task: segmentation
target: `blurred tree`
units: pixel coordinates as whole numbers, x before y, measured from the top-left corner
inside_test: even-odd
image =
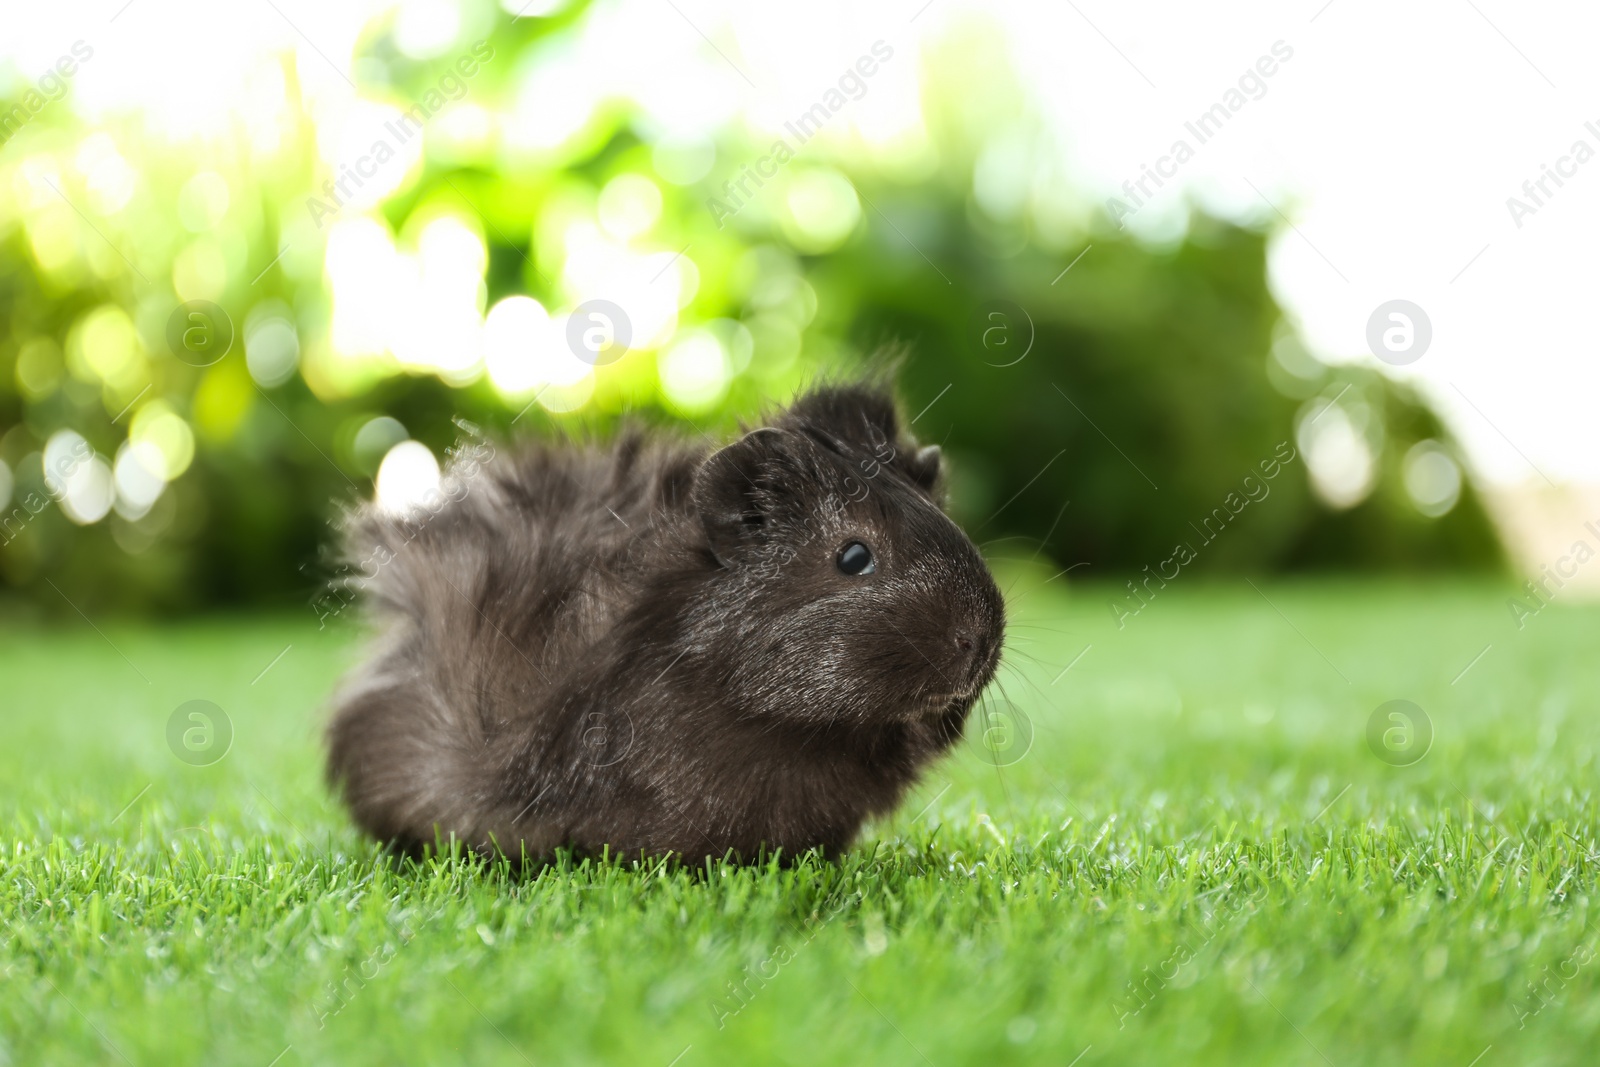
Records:
[[[902,381],[919,437],[942,443],[957,460],[956,511],[983,541],[1015,537],[1066,565],[1088,562],[1102,578],[1152,568],[1190,548],[1197,569],[1230,571],[1330,567],[1450,569],[1493,567],[1502,559],[1495,533],[1469,483],[1460,480],[1455,504],[1442,518],[1425,516],[1407,490],[1404,458],[1417,444],[1436,441],[1444,463],[1457,462],[1445,428],[1412,391],[1372,371],[1321,365],[1298,348],[1265,284],[1266,234],[1197,214],[1182,242],[1170,250],[1151,250],[1116,234],[1100,233],[1071,256],[1046,256],[1030,249],[999,261],[984,255],[971,226],[950,226],[931,244],[948,280],[884,269],[885,250],[869,241],[816,265],[818,290],[864,348],[889,337],[910,342]],[[1317,461],[1374,468],[1342,475],[1365,481],[1353,506],[1337,507],[1312,490]],[[1346,455],[1328,456],[1324,430],[1338,419],[1362,423]],[[915,210],[879,192],[888,211]],[[961,218],[958,204],[936,212],[941,219]],[[897,239],[887,226],[879,242]]]
[[[1199,569],[1494,566],[1500,550],[1446,432],[1418,397],[1371,370],[1321,365],[1300,348],[1265,284],[1266,232],[1194,213],[1180,237],[1149,245],[1109,228],[1046,157],[999,43],[980,26],[920,58],[889,42],[863,42],[860,60],[817,94],[830,119],[810,137],[727,121],[713,140],[666,131],[638,72],[611,62],[603,9],[571,4],[553,18],[514,19],[485,0],[463,0],[459,39],[420,58],[379,19],[361,44],[359,99],[338,109],[308,95],[291,57],[266,56],[259,74],[282,92],[283,107],[212,138],[167,139],[135,113],[87,124],[62,100],[0,146],[0,333],[0,580],[20,601],[48,611],[155,610],[319,600],[326,572],[317,560],[342,505],[367,494],[389,449],[411,437],[440,457],[461,435],[457,417],[497,432],[604,432],[624,416],[725,431],[820,373],[849,371],[885,344],[904,344],[903,391],[916,433],[953,453],[957,513],[996,552],[1040,553],[1112,577],[1160,567],[1186,542]],[[598,297],[623,307],[633,336],[625,355],[591,368],[567,340],[568,313]],[[918,113],[875,141],[840,115],[920,63],[930,71]],[[176,343],[197,322],[225,351]]]

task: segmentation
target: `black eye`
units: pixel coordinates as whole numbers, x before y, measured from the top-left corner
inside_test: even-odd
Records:
[[[875,562],[869,547],[858,541],[852,541],[842,547],[837,557],[837,564],[841,572],[848,575],[872,574],[875,570]]]

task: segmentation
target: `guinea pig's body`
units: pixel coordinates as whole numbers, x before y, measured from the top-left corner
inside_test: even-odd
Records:
[[[996,669],[1003,633],[1003,602],[977,550],[939,508],[939,450],[917,450],[899,433],[889,397],[867,387],[830,387],[805,395],[773,422],[716,452],[631,432],[607,450],[555,444],[522,446],[470,472],[447,472],[451,501],[427,519],[361,511],[350,522],[351,548],[380,562],[363,587],[380,627],[379,646],[343,689],[330,730],[329,771],[361,827],[408,850],[451,836],[478,850],[541,858],[562,847],[586,854],[757,858],[762,852],[843,851],[866,818],[890,811],[926,763],[959,739],[969,708]]]

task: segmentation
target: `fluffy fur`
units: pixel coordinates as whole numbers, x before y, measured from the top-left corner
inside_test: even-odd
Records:
[[[354,514],[347,530],[350,553],[378,562],[362,589],[382,635],[367,662],[348,679],[329,730],[329,775],[364,830],[409,850],[452,836],[481,851],[545,858],[558,847],[589,854],[756,858],[766,851],[845,850],[866,818],[890,811],[927,763],[959,739],[970,707],[997,669],[1004,624],[1002,599],[978,551],[942,510],[939,449],[920,449],[899,428],[891,398],[869,386],[829,386],[807,393],[769,422],[716,451],[633,429],[607,448],[527,443],[468,470],[458,462],[445,478],[450,500],[433,513],[396,518],[368,508]],[[838,552],[852,540],[869,546],[876,566],[871,574],[842,574]]]

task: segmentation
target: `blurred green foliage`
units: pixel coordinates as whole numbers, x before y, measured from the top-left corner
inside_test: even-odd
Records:
[[[725,432],[821,373],[849,372],[885,345],[904,344],[901,387],[918,436],[945,444],[955,461],[954,505],[975,536],[1115,577],[1159,565],[1288,442],[1297,456],[1193,563],[1202,569],[1494,566],[1501,551],[1468,480],[1447,515],[1424,517],[1405,485],[1407,456],[1419,441],[1455,451],[1437,417],[1412,393],[1368,370],[1322,366],[1301,351],[1265,283],[1266,233],[1197,213],[1179,240],[1151,247],[1120,233],[1065,191],[1007,202],[979,179],[999,131],[1016,141],[1023,105],[995,41],[975,33],[958,55],[929,54],[916,144],[864,147],[845,135],[798,143],[773,167],[771,135],[732,125],[706,145],[672,144],[623,99],[594,88],[581,122],[537,149],[514,143],[512,118],[552,102],[537,91],[540,70],[595,32],[581,4],[553,18],[513,20],[488,5],[472,5],[460,42],[433,60],[407,58],[380,24],[362,45],[363,96],[387,105],[389,123],[421,104],[424,154],[387,165],[393,188],[365,207],[344,155],[331,162],[291,58],[281,58],[283,103],[266,138],[239,133],[174,146],[132,114],[86,125],[63,100],[0,147],[0,313],[0,575],[13,603],[50,611],[178,611],[213,605],[315,600],[326,576],[318,560],[342,505],[368,494],[385,449],[407,434],[442,456],[460,436],[458,417],[498,432],[603,432],[625,416]],[[510,297],[532,296],[555,317],[596,292],[595,271],[630,271],[631,298],[655,307],[660,328],[617,361],[557,387],[440,338],[436,365],[395,351],[428,344],[434,333],[395,322],[463,280],[427,273],[439,248],[465,276],[466,336],[491,349],[482,317]],[[1338,510],[1311,492],[1304,427],[1328,405],[1373,460],[1370,490]],[[236,336],[229,353],[208,366],[167,342],[179,305],[202,298],[221,306]],[[71,441],[80,434],[98,458],[68,471],[83,499],[115,506],[62,507],[67,484],[44,469]],[[392,277],[411,280],[389,309],[357,311]],[[139,499],[141,471],[154,465],[169,483],[152,504]],[[886,67],[918,60],[864,45]]]
[[[903,373],[903,388],[920,436],[943,444],[955,456],[957,513],[984,542],[1017,539],[1007,553],[1043,551],[1066,566],[1087,562],[1101,578],[1154,569],[1189,547],[1195,569],[1232,572],[1338,567],[1446,570],[1491,566],[1500,558],[1496,534],[1467,482],[1450,514],[1435,519],[1421,513],[1405,486],[1405,455],[1422,442],[1449,440],[1442,423],[1411,390],[1367,369],[1324,366],[1303,353],[1269,293],[1265,280],[1266,235],[1198,214],[1179,245],[1156,251],[1106,233],[1094,235],[1075,263],[1026,249],[1000,262],[983,255],[970,227],[953,227],[931,244],[950,279],[948,286],[882,268],[884,252],[868,248],[824,265],[850,331],[861,339],[904,337],[914,348]],[[1326,417],[1346,415],[1375,460],[1369,493],[1354,507],[1334,508],[1311,491],[1305,452]]]

